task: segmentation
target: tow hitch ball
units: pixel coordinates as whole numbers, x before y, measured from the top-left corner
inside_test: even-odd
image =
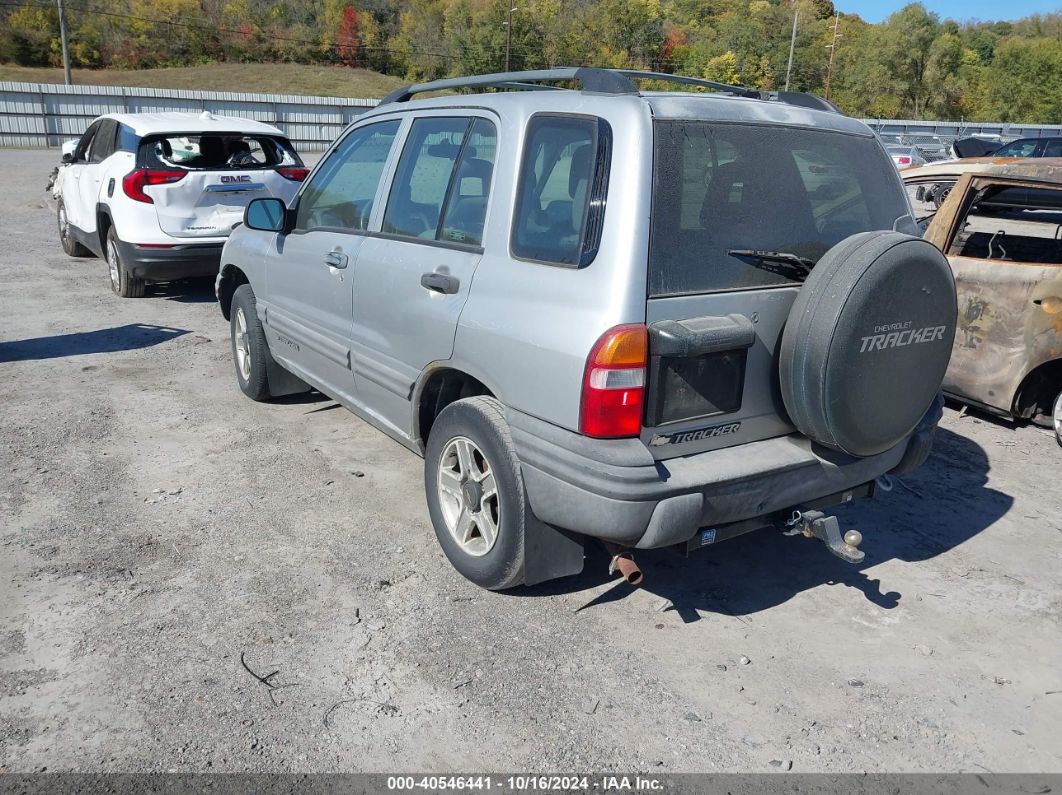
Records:
[[[850,530],[841,535],[839,524],[835,516],[827,516],[819,511],[794,512],[792,517],[786,524],[784,535],[802,535],[808,538],[819,538],[834,555],[849,563],[861,563],[866,555],[858,548],[862,541],[862,534],[856,530]]]

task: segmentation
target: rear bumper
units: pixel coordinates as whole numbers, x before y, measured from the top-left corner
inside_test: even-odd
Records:
[[[134,244],[120,241],[119,248],[122,261],[133,277],[154,281],[169,281],[177,279],[210,276],[216,275],[220,261],[223,243],[178,244],[170,248],[142,248]]]
[[[565,529],[638,548],[655,548],[687,542],[700,528],[752,519],[782,511],[865,484],[890,471],[909,471],[923,462],[929,451],[940,410],[937,403],[907,441],[883,453],[869,458],[855,458],[813,445],[806,437],[796,434],[664,461],[654,461],[648,449],[638,440],[593,440],[510,409],[508,415],[531,509],[541,521]]]

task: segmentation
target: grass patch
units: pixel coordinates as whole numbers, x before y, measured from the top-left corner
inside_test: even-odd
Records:
[[[73,69],[74,84],[257,93],[368,98],[379,98],[406,82],[400,79],[363,69],[355,69],[339,66],[319,66],[295,64],[272,64],[221,63],[187,67],[178,67],[138,70],[100,69]],[[39,68],[0,64],[0,81],[47,83],[63,83],[63,69]]]

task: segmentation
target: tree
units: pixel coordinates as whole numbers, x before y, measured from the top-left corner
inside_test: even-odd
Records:
[[[1002,121],[1037,121],[1041,123],[1056,124],[1062,123],[1062,48],[1059,41],[1044,38],[1028,40],[1010,38],[1001,42],[987,74],[988,88],[988,112]]]
[[[358,32],[358,13],[352,6],[345,6],[342,11],[342,17],[336,41],[336,53],[339,60],[346,66],[358,66],[360,42]]]

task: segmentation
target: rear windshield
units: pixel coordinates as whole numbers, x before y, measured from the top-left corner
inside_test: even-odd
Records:
[[[840,240],[861,231],[897,229],[917,235],[898,175],[876,139],[819,130],[692,121],[660,121],[655,124],[655,164],[649,271],[649,293],[656,296],[786,285],[802,280],[794,267],[777,267],[777,259],[765,261],[746,254],[736,258],[731,252],[775,252],[811,265]]]
[[[252,135],[233,133],[216,133],[200,135],[188,134],[151,136],[141,143],[141,160],[143,165],[150,168],[182,168],[192,170],[217,170],[273,168],[284,166],[302,166],[301,161],[289,142],[285,139],[266,135]]]

